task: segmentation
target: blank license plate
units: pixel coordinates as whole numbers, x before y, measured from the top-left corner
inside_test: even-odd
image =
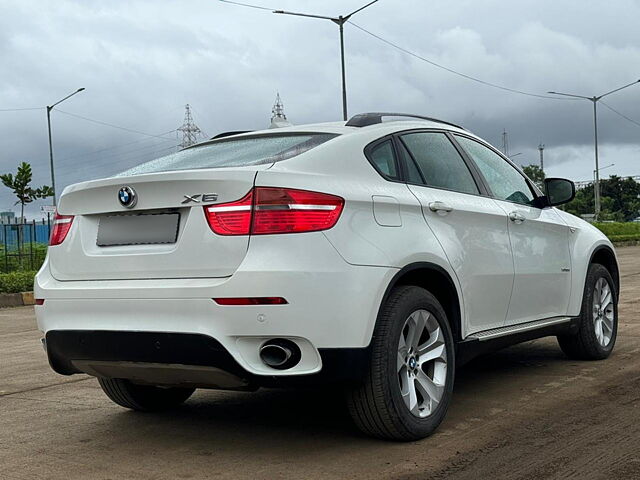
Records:
[[[180,217],[179,213],[161,214],[119,215],[101,217],[99,222],[97,240],[97,246],[114,246],[175,243],[177,239]]]

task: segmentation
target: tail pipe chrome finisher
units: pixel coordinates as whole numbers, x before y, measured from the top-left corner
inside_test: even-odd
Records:
[[[290,340],[284,339],[272,339],[264,343],[259,350],[260,358],[264,364],[271,368],[279,370],[285,370],[293,367],[299,363],[301,358],[301,353],[300,349],[296,343]]]

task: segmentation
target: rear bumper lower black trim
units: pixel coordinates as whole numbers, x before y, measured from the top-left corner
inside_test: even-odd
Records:
[[[59,374],[70,375],[82,372],[74,365],[72,361],[84,361],[145,362],[159,364],[176,364],[215,367],[231,373],[255,386],[275,387],[311,384],[327,381],[347,381],[360,379],[366,369],[369,353],[369,348],[340,348],[319,350],[324,365],[320,373],[302,376],[272,376],[254,375],[244,369],[223,346],[217,339],[206,335],[189,333],[150,332],[86,330],[53,330],[46,333],[45,344],[50,366]]]

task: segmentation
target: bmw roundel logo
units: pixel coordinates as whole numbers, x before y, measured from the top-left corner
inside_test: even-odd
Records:
[[[134,189],[128,186],[123,186],[118,192],[118,199],[120,204],[124,207],[129,208],[133,208],[137,202],[137,197],[136,193]]]

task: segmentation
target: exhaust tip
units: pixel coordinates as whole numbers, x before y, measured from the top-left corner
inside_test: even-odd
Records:
[[[271,368],[279,370],[285,370],[293,367],[299,363],[301,358],[301,351],[297,344],[288,339],[273,339],[264,343],[260,349],[260,357],[263,363]]]

